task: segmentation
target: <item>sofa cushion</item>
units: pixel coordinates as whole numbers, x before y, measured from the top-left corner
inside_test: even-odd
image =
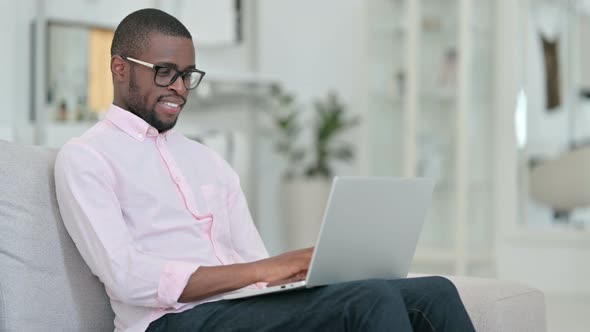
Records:
[[[91,272],[79,254],[63,225],[57,206],[54,187],[53,168],[56,151],[45,148],[19,145],[0,140],[0,331],[114,331],[114,316],[103,286]]]

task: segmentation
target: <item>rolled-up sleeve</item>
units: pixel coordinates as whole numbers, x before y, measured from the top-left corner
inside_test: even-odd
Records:
[[[134,241],[124,220],[122,210],[115,191],[116,181],[113,171],[104,158],[90,147],[74,141],[65,145],[58,154],[55,166],[56,193],[61,214],[66,228],[82,256],[92,271],[104,284],[105,288],[111,299],[132,305],[159,308],[178,308],[184,304],[177,301],[193,273],[200,266],[195,263],[168,260],[142,251]]]

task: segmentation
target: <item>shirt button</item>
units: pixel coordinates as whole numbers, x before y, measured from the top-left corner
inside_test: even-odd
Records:
[[[178,183],[182,182],[182,178],[180,176],[176,176],[175,179],[176,182]]]
[[[155,136],[157,135],[157,133],[156,129],[152,128],[151,127],[148,131],[149,134]]]
[[[142,137],[143,139],[143,134],[137,134],[137,138],[141,139]]]

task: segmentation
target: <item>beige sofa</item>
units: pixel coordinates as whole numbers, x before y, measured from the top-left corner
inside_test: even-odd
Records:
[[[53,170],[55,151],[40,147],[26,146],[0,141],[0,331],[12,332],[33,331],[113,331],[113,315],[102,284],[91,273],[81,258],[63,226],[54,195]],[[526,332],[546,331],[544,298],[542,293],[525,285],[504,281],[485,279],[450,277],[456,286],[478,331]]]

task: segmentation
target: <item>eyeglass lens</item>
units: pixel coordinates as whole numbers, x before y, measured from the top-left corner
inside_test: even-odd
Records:
[[[183,80],[184,84],[187,89],[194,89],[199,83],[202,77],[201,73],[195,71],[191,71],[183,73],[182,74],[171,68],[165,67],[159,67],[156,72],[155,79],[155,84],[162,86],[168,86],[172,84],[178,77],[177,76],[183,75]]]

